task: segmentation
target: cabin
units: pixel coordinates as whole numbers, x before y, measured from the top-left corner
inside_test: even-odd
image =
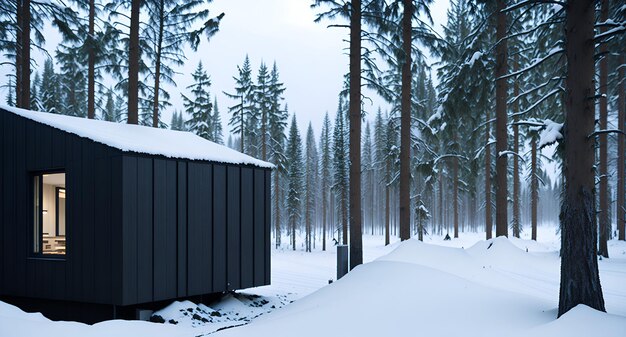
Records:
[[[270,176],[273,165],[204,139],[191,133],[73,117],[0,106],[0,300],[16,305],[26,311],[40,312],[52,319],[74,320],[91,323],[114,318],[134,319],[138,310],[154,308],[177,299],[190,299],[199,302],[225,292],[270,284]]]

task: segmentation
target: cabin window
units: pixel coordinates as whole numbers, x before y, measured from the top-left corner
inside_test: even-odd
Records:
[[[66,254],[66,194],[65,173],[44,173],[33,176],[33,253],[37,254],[53,256],[62,256]]]

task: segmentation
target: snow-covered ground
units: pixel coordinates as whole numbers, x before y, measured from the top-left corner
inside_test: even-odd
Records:
[[[91,326],[73,322],[51,322],[39,314],[28,314],[0,301],[0,336],[159,336],[205,336],[211,334],[218,336],[292,336],[374,336],[422,334],[428,336],[626,336],[626,243],[614,241],[609,242],[610,259],[599,260],[601,281],[608,314],[602,313],[580,305],[556,321],[559,286],[559,237],[554,228],[548,226],[539,228],[539,243],[528,240],[529,233],[523,233],[523,239],[498,239],[484,241],[484,233],[461,233],[459,239],[445,241],[439,236],[427,236],[424,243],[414,240],[402,243],[396,241],[385,247],[381,236],[364,236],[364,264],[340,280],[329,285],[329,280],[336,278],[335,249],[306,253],[300,250],[294,251],[287,247],[272,251],[272,285],[244,290],[208,306],[185,302],[177,302],[157,313],[162,319],[177,324],[114,320]]]

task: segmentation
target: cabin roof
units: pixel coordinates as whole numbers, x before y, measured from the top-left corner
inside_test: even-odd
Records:
[[[164,156],[170,158],[197,160],[202,160],[221,163],[251,165],[266,168],[274,168],[273,164],[254,158],[223,145],[212,142],[189,132],[112,122],[27,110],[4,105],[0,105],[0,108],[14,114],[51,127],[92,140],[99,143],[118,149],[122,151]]]

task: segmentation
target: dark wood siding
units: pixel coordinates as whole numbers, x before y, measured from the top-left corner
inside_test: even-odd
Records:
[[[254,185],[254,170],[250,168],[241,168],[241,210],[246,210],[241,212],[241,268],[240,272],[241,278],[241,288],[248,288],[253,286],[254,266],[254,240],[253,236],[254,232],[254,205],[253,201],[254,197],[253,191]]]
[[[113,194],[114,178],[121,179],[121,172],[116,173],[113,158],[120,158],[120,151],[4,111],[0,110],[0,227],[0,238],[2,273],[0,277],[0,294],[21,297],[31,297],[54,300],[67,300],[94,303],[113,303],[114,279],[120,275],[113,270],[115,259],[112,255],[113,238],[114,208],[121,206]],[[63,259],[43,258],[32,255],[33,202],[32,183],[33,175],[58,170],[66,173],[67,206],[66,223],[67,254]]]
[[[253,231],[254,238],[253,242],[254,248],[254,286],[264,285],[265,275],[265,233],[266,227],[265,220],[265,177],[264,170],[260,169],[254,169],[254,233]]]
[[[213,291],[223,291],[227,289],[227,250],[226,203],[227,194],[226,193],[226,167],[221,165],[214,165],[213,170],[213,238],[213,266],[212,270],[213,282],[212,281]]]
[[[188,276],[187,280],[188,288],[188,295],[197,295],[210,293],[212,290],[212,279],[211,275],[212,265],[212,194],[212,168],[210,164],[197,163],[193,162],[188,164],[188,179],[189,183],[188,188],[188,233],[187,252],[188,256],[187,265]]]
[[[178,162],[177,165],[177,295],[180,297],[187,296],[187,164],[184,162]]]
[[[227,230],[228,242],[227,244],[228,250],[227,254],[228,258],[228,290],[240,289],[241,250],[240,237],[241,225],[240,178],[240,168],[235,166],[229,166],[227,173]]]

